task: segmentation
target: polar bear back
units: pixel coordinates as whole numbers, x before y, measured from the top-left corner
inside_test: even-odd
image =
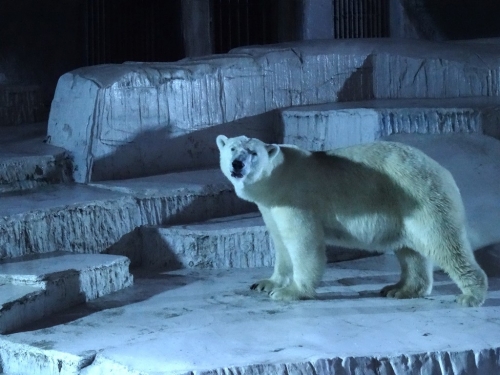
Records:
[[[458,189],[451,175],[446,169],[419,150],[405,145],[393,142],[376,142],[368,144],[359,145],[323,152],[309,152],[293,147],[281,146],[283,161],[273,168],[268,181],[263,181],[267,194],[272,191],[272,197],[266,196],[257,197],[256,201],[268,201],[268,205],[286,205],[292,202],[319,211],[352,212],[357,207],[367,208],[379,212],[383,210],[398,210],[400,215],[405,215],[405,211],[414,209],[423,202],[430,201],[438,205],[456,206],[457,211],[462,211],[461,200]]]

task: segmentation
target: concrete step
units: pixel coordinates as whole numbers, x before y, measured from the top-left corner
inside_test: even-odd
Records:
[[[210,220],[199,223],[177,226],[162,227],[146,226],[141,228],[142,248],[150,250],[142,253],[142,267],[161,267],[170,270],[181,268],[215,269],[234,268],[248,268],[270,266],[274,265],[274,248],[262,218],[259,213],[251,213],[243,215],[239,215]],[[336,248],[328,248],[328,260],[332,262],[358,258],[371,255],[367,251]]]
[[[500,106],[497,98],[479,97],[471,98],[427,99],[383,99],[354,102],[340,102],[315,105],[291,107],[280,111],[279,133],[283,143],[296,145],[302,148],[312,150],[325,150],[370,142],[392,134],[437,134],[460,133],[476,133],[489,135],[500,139]]]
[[[485,305],[479,308],[458,308],[453,299],[458,290],[448,277],[440,272],[435,272],[435,285],[432,295],[426,298],[399,300],[379,297],[379,289],[398,280],[399,267],[393,254],[328,265],[323,281],[318,289],[318,300],[283,303],[272,302],[266,295],[249,290],[249,286],[256,280],[270,276],[271,268],[217,270],[197,270],[189,269],[167,272],[149,270],[135,274],[134,286],[125,290],[61,313],[51,323],[25,331],[0,337],[0,357],[4,373],[39,375],[83,375],[230,374],[385,374],[496,374],[500,372],[500,344],[498,332],[500,309],[498,302],[500,298],[499,247],[484,251],[481,258],[491,266],[489,295]]]
[[[33,322],[47,317],[54,313],[68,308],[112,293],[132,285],[133,279],[129,272],[129,259],[125,257],[101,254],[75,254],[59,252],[55,252],[43,256],[37,255],[0,261],[0,333],[10,332],[25,326]]]
[[[179,224],[206,220],[211,218],[250,212],[255,207],[236,197],[230,184],[219,170],[204,170],[201,171],[182,172],[130,180],[104,182],[93,186],[76,184],[47,186],[33,191],[0,194],[0,258],[12,258],[34,253],[47,253],[57,251],[66,251],[78,253],[100,253],[112,247],[113,253],[130,255],[133,261],[135,254],[129,254],[129,239],[133,240],[136,228],[143,225],[156,225]]]
[[[72,182],[73,168],[71,158],[65,150],[45,143],[45,137],[42,133],[46,131],[46,122],[16,127],[5,129],[0,129],[0,193],[12,191],[31,189],[49,184]]]

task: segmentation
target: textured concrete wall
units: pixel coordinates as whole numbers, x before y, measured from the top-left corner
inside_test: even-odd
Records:
[[[499,77],[500,53],[483,44],[463,46],[456,44],[436,43],[417,41],[373,40],[335,41],[331,40],[237,49],[228,54],[172,63],[125,64],[91,67],[70,72],[61,77],[52,106],[48,130],[52,144],[66,148],[73,154],[76,168],[75,179],[80,182],[133,177],[175,170],[216,165],[218,156],[214,141],[216,134],[258,136],[267,142],[275,139],[272,111],[287,106],[379,98],[433,98],[479,96],[498,96],[500,92]]]

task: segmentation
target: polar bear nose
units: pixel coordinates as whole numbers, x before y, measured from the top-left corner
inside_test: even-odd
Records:
[[[244,167],[244,163],[242,161],[238,160],[234,160],[232,163],[232,166],[234,170],[239,171],[243,169]]]

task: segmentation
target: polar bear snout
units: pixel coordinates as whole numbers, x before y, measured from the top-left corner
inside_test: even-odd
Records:
[[[231,176],[237,178],[242,178],[243,176],[243,175],[242,171],[245,166],[244,162],[240,160],[233,160],[232,165],[232,167]]]

